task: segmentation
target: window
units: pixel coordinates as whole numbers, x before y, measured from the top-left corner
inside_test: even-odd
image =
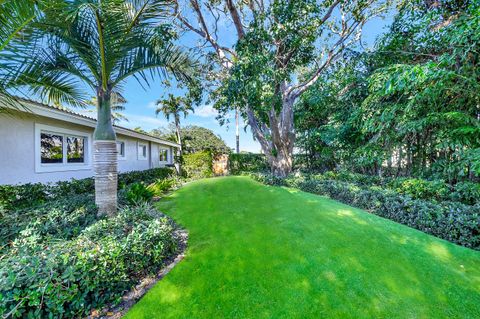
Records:
[[[138,143],[138,159],[141,160],[147,160],[147,144],[142,143]]]
[[[71,136],[67,136],[67,163],[84,163],[85,161],[85,138],[81,137]]]
[[[168,162],[168,149],[164,149],[160,148],[159,151],[159,161],[162,162]]]
[[[35,158],[36,156],[35,165],[36,172],[47,172],[83,169],[89,169],[88,150],[88,142],[90,139],[90,134],[79,132],[37,124],[35,126]]]
[[[117,141],[117,150],[119,159],[124,159],[126,157],[125,148],[125,142],[123,141]]]
[[[42,132],[41,135],[41,164],[54,164],[63,163],[63,136],[50,133]]]

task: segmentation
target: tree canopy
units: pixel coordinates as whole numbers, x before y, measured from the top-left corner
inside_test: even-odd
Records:
[[[182,148],[185,154],[205,151],[209,151],[215,154],[226,153],[230,153],[230,150],[222,138],[214,133],[212,130],[202,127],[194,125],[189,125],[179,129],[182,137]],[[177,142],[176,129],[174,125],[172,125],[167,129],[157,129],[150,132],[152,135],[172,141]]]

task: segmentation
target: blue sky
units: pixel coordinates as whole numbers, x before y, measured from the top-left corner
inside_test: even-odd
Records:
[[[140,127],[147,131],[161,127],[167,127],[168,123],[162,114],[155,116],[155,101],[167,93],[171,93],[180,95],[182,91],[172,88],[167,89],[161,85],[160,80],[150,83],[150,86],[145,89],[132,78],[124,84],[124,96],[127,100],[126,109],[123,113],[129,120],[129,122],[120,122],[119,125],[131,128]],[[223,138],[229,147],[235,148],[235,127],[233,121],[230,125],[220,126],[215,118],[216,114],[215,110],[209,105],[201,105],[195,112],[182,121],[182,125],[196,125],[208,128],[212,130]],[[367,45],[367,47],[372,46],[376,38],[385,31],[385,28],[391,23],[393,14],[389,14],[385,19],[377,18],[368,22],[364,28],[362,39]],[[259,144],[253,140],[250,130],[247,128],[246,132],[243,130],[244,124],[241,119],[240,140],[240,148],[242,151],[259,152],[260,148]],[[186,43],[190,44],[195,42],[194,36],[190,34],[181,39],[182,43]]]

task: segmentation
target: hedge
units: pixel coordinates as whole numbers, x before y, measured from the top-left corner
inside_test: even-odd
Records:
[[[35,231],[16,240],[9,251],[0,261],[0,315],[16,317],[41,318],[62,317],[68,318],[85,316],[93,309],[102,307],[108,303],[118,301],[125,291],[131,289],[144,275],[157,273],[164,264],[165,259],[176,251],[176,241],[173,236],[174,228],[166,218],[161,218],[155,210],[147,204],[133,208],[127,207],[121,210],[117,216],[97,221],[84,229],[77,236],[67,240],[60,240],[56,237],[44,237]]]
[[[244,153],[246,154],[230,154],[228,161],[229,170],[231,174],[238,174],[242,172],[252,172],[265,171],[269,170],[269,166],[267,161],[265,155],[261,154],[250,154]]]
[[[0,185],[0,216],[2,211],[7,211],[14,209],[30,208],[47,202],[68,196],[94,192],[94,178],[88,178],[79,180],[73,179],[69,181],[63,181],[52,184],[41,184],[41,183],[17,185]],[[175,170],[171,168],[157,168],[148,170],[128,172],[119,174],[118,179],[118,187],[121,189],[132,183],[139,181],[149,184],[157,180],[166,178],[175,174]]]
[[[266,173],[244,173],[256,180],[268,185],[272,185],[293,187],[307,192],[324,195],[350,205],[361,208],[382,217],[387,218],[459,245],[480,250],[480,204],[472,205],[467,205],[457,202],[446,201],[440,202],[435,202],[418,199],[414,199],[407,195],[403,195],[391,190],[374,187],[360,186],[354,183],[325,179],[321,177],[309,174],[295,174],[285,179],[281,179]]]
[[[182,162],[182,170],[185,177],[193,179],[197,179],[211,177],[213,176],[213,157],[210,151],[206,151],[183,155]]]
[[[307,171],[317,176],[322,179],[336,180],[353,183],[363,186],[378,186],[384,188],[388,188],[402,194],[407,195],[415,199],[419,199],[441,201],[454,201],[463,203],[469,205],[480,203],[480,183],[470,182],[459,182],[455,185],[451,185],[441,180],[429,180],[403,177],[397,178],[367,175],[341,170],[339,171],[330,171],[320,174]],[[269,167],[264,154],[232,154],[229,158],[230,173],[234,175],[240,174],[243,172],[269,172]],[[294,166],[297,171],[306,166],[302,162],[304,156],[297,153],[294,157]]]

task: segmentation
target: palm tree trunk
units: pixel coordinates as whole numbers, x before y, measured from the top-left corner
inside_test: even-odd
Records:
[[[95,201],[98,207],[98,211],[99,215],[115,215],[117,207],[117,183],[118,173],[117,168],[118,164],[116,142],[116,135],[112,125],[111,112],[111,92],[106,92],[99,88],[97,98],[98,104],[97,111],[98,109],[97,123],[94,134],[94,143],[93,163],[95,174]]]

